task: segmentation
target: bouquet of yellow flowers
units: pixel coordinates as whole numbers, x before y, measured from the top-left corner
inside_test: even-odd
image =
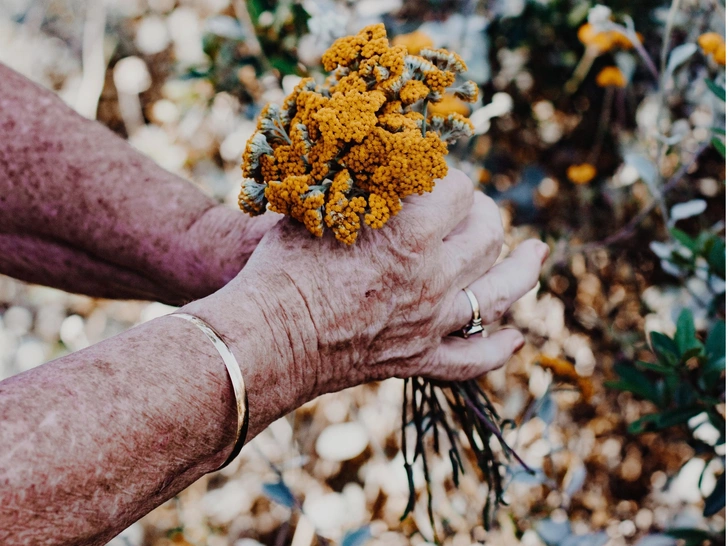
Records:
[[[261,112],[256,131],[247,144],[243,159],[243,181],[239,199],[240,208],[251,215],[261,214],[267,209],[290,216],[303,223],[312,234],[320,237],[328,227],[338,240],[346,244],[354,243],[363,223],[376,230],[402,209],[402,199],[408,195],[433,191],[435,180],[447,175],[447,144],[460,137],[472,134],[472,125],[468,119],[457,113],[427,116],[427,104],[441,101],[447,88],[463,101],[476,101],[478,86],[470,80],[452,88],[457,76],[467,69],[460,56],[443,49],[424,49],[417,55],[410,55],[404,46],[390,47],[383,24],[368,26],[356,35],[338,39],[322,58],[323,66],[331,74],[321,86],[311,78],[304,78],[280,106],[270,104]]]

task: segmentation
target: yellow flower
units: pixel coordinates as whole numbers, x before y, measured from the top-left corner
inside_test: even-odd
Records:
[[[433,47],[433,41],[427,34],[419,30],[418,30],[411,33],[399,35],[393,38],[392,44],[396,46],[402,46],[406,47],[409,54],[414,55],[419,54],[422,49]]]
[[[719,34],[715,32],[708,32],[699,36],[697,42],[705,55],[714,55],[721,45],[726,46],[723,37]]]
[[[601,87],[609,87],[611,86],[625,88],[627,83],[625,76],[617,66],[608,66],[601,70],[596,77],[596,83]]]
[[[618,47],[624,49],[631,49],[635,46],[630,39],[623,33],[615,30],[605,31],[597,31],[592,24],[586,23],[580,27],[577,33],[578,38],[583,44],[597,53],[602,54]],[[640,33],[636,33],[637,39],[642,43],[643,37]]]
[[[713,58],[715,62],[722,66],[726,66],[726,44],[722,43],[716,50],[713,54]]]
[[[604,31],[598,32],[589,22],[580,27],[577,34],[578,38],[583,44],[599,53],[605,53],[612,49],[616,45],[615,37],[615,33],[611,31]]]
[[[412,194],[432,191],[436,180],[447,175],[447,143],[473,133],[472,123],[462,116],[470,110],[459,97],[472,101],[477,99],[478,85],[466,81],[444,93],[467,67],[460,57],[445,50],[422,49],[421,56],[409,55],[404,45],[389,47],[384,26],[380,24],[367,27],[356,35],[338,39],[322,58],[325,68],[332,72],[320,87],[311,77],[302,80],[280,106],[268,105],[261,113],[255,133],[248,142],[243,158],[244,179],[239,196],[239,207],[250,215],[261,214],[266,209],[288,215],[302,223],[315,236],[322,236],[326,227],[344,244],[354,243],[363,224],[379,229],[402,209],[402,199]],[[433,104],[428,119],[424,114],[424,104]]]
[[[470,114],[470,109],[465,102],[459,99],[453,94],[444,94],[443,99],[438,102],[432,103],[428,106],[428,114],[441,115],[445,116],[451,113],[457,113],[464,116]]]
[[[409,80],[402,88],[400,92],[400,97],[402,104],[408,105],[413,104],[421,100],[425,99],[430,92],[430,88],[422,82],[418,80]]]
[[[544,354],[540,354],[535,361],[542,367],[550,370],[556,379],[576,382],[585,400],[588,402],[593,395],[594,389],[592,381],[588,378],[579,376],[575,368],[574,364],[561,358],[553,357]]]
[[[596,167],[588,163],[572,165],[567,168],[567,178],[575,184],[585,184],[593,180],[597,173]]]

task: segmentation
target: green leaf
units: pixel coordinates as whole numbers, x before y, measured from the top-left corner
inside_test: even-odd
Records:
[[[659,417],[659,414],[648,414],[629,424],[627,430],[629,434],[638,434],[643,432],[647,430],[649,426],[655,423]]]
[[[613,382],[613,388],[630,392],[636,395],[653,402],[657,405],[660,405],[661,399],[653,381],[650,380],[647,376],[632,365],[620,364],[615,364],[614,370],[620,378],[618,382]]]
[[[673,538],[685,541],[685,546],[702,546],[705,541],[709,541],[714,537],[708,532],[700,529],[688,528],[675,528],[664,532],[664,534]]]
[[[726,366],[726,321],[720,320],[712,327],[707,336],[705,345],[706,351],[706,363],[703,368],[702,374],[708,381],[711,379],[706,376],[718,378],[721,372],[725,370]]]
[[[723,508],[726,504],[726,484],[725,471],[718,476],[716,486],[709,496],[705,499],[704,512],[704,517],[709,517],[715,514]]]
[[[694,253],[698,251],[697,241],[695,240],[683,231],[677,228],[671,228],[670,232],[677,241],[684,246]]]
[[[696,338],[696,334],[693,315],[689,309],[686,308],[681,311],[677,321],[677,327],[674,340],[682,359],[685,360],[685,353],[694,348],[698,342]]]
[[[683,407],[692,406],[696,402],[697,394],[690,382],[684,381],[678,385],[673,394],[673,400],[678,407]]]
[[[711,129],[714,133],[725,136],[726,135],[726,131],[724,128],[716,127],[712,127]]]
[[[726,92],[725,88],[724,88],[713,81],[707,78],[706,77],[705,81],[708,87],[714,95],[724,102],[726,101]]]
[[[676,366],[680,360],[681,354],[673,340],[664,334],[657,332],[651,332],[650,337],[652,347],[660,362],[668,366]]]
[[[725,143],[721,141],[718,137],[714,137],[710,140],[712,144],[722,156],[724,159],[726,156],[726,147]]]
[[[688,350],[683,354],[682,359],[683,362],[686,362],[692,358],[701,356],[703,352],[703,346],[701,342],[696,339],[696,343],[694,347]]]
[[[684,424],[693,417],[705,410],[700,406],[690,406],[671,409],[657,415],[657,418],[655,422],[656,428],[661,429],[667,428],[678,425]]]
[[[271,57],[270,61],[271,65],[276,69],[283,75],[290,75],[298,73],[298,64],[293,59],[286,57],[281,56]]]
[[[665,375],[671,375],[677,373],[675,368],[670,367],[657,363],[653,363],[641,361],[636,361],[635,363],[638,367]]]
[[[707,253],[706,259],[712,271],[714,271],[720,278],[725,279],[726,246],[723,239],[716,237],[714,240]]]

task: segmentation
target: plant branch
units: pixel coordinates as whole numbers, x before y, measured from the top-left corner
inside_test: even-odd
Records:
[[[647,205],[629,222],[618,231],[602,240],[577,247],[574,252],[583,251],[590,251],[610,245],[622,240],[629,238],[634,234],[635,230],[641,223],[654,209],[659,203],[659,199],[653,197],[653,200]],[[670,179],[662,188],[661,193],[663,195],[673,189],[684,177],[693,166],[705,150],[709,147],[709,143],[703,143],[694,155],[691,161],[683,165]]]

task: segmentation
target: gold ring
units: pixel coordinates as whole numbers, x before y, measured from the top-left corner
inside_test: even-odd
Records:
[[[470,303],[472,310],[472,319],[466,326],[462,328],[460,333],[463,338],[467,338],[472,335],[480,333],[485,337],[485,330],[482,324],[482,319],[480,313],[479,303],[473,292],[468,288],[463,289]]]

